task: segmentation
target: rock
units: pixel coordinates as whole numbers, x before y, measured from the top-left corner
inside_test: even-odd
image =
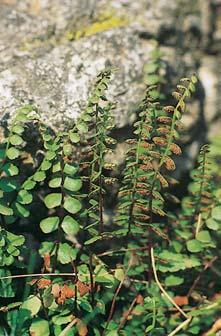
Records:
[[[110,86],[110,95],[112,99],[118,103],[116,112],[118,128],[128,122],[130,114],[140,99],[144,89],[141,79],[143,63],[147,58],[144,53],[140,51],[138,37],[131,35],[130,28],[125,28],[118,31],[109,31],[87,38],[83,38],[54,48],[39,57],[34,58],[23,56],[16,60],[7,70],[3,70],[0,75],[0,84],[2,88],[0,93],[1,107],[7,112],[13,112],[13,106],[19,106],[21,101],[33,101],[41,110],[45,120],[49,120],[51,124],[55,126],[67,121],[75,119],[85,105],[89,94],[89,90],[97,75],[106,65],[119,68],[114,74],[112,82]],[[153,44],[149,43],[149,49],[153,48]]]
[[[37,105],[45,120],[54,127],[64,126],[75,118],[84,107],[92,85],[98,72],[107,64],[118,68],[113,77],[110,87],[109,97],[117,102],[116,116],[117,128],[130,124],[144,91],[143,74],[144,63],[148,61],[155,44],[153,40],[157,40],[165,54],[167,91],[171,91],[180,77],[199,72],[200,80],[200,89],[191,108],[191,113],[186,117],[189,129],[201,124],[204,133],[201,137],[206,137],[205,128],[209,133],[215,118],[220,121],[219,76],[217,70],[220,64],[217,56],[221,51],[218,42],[220,34],[220,2],[205,0],[142,0],[138,1],[128,0],[80,0],[32,0],[0,0],[0,116],[12,115],[18,105],[30,101]],[[210,21],[214,17],[214,23]]]
[[[208,124],[212,123],[212,122],[217,115],[217,110],[219,95],[217,91],[218,87],[219,79],[217,66],[217,62],[214,57],[207,57],[209,56],[202,58],[202,63],[200,68],[199,71],[199,78],[203,84],[203,85],[205,92],[205,98],[204,107],[205,115],[205,119]]]

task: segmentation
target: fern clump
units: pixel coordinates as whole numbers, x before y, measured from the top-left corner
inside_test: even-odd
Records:
[[[117,170],[117,166],[111,159],[117,141],[111,137],[114,126],[113,111],[116,105],[109,98],[108,91],[114,69],[104,69],[97,77],[86,107],[70,129],[56,132],[43,123],[37,109],[28,104],[18,110],[14,120],[6,131],[6,137],[0,146],[0,247],[0,295],[4,300],[0,309],[3,322],[0,326],[0,334],[9,335],[61,336],[68,335],[147,335],[154,336],[175,335],[182,330],[189,335],[203,332],[210,329],[220,306],[220,301],[215,299],[215,277],[210,283],[204,271],[210,269],[217,274],[218,251],[217,247],[220,237],[221,208],[217,169],[212,161],[208,145],[204,145],[200,151],[196,168],[190,173],[192,180],[188,188],[188,194],[181,199],[181,206],[171,187],[177,182],[172,175],[176,167],[176,156],[182,154],[180,136],[183,128],[182,117],[186,109],[186,101],[195,92],[197,80],[195,75],[181,80],[173,94],[174,104],[167,105],[160,89],[165,82],[160,77],[161,55],[155,51],[153,60],[146,69],[149,79],[145,95],[139,106],[138,118],[133,126],[133,136],[126,141],[125,166],[122,178]],[[38,147],[33,156],[32,173],[26,172],[22,158],[26,149],[26,127],[34,124],[39,134]],[[106,209],[112,195],[110,190],[120,185],[110,225],[106,225]],[[198,287],[203,278],[208,285],[209,292],[206,299]],[[30,250],[29,235],[33,235],[33,229],[39,243]],[[173,213],[168,210],[172,200],[175,204]],[[206,320],[198,318],[208,313]]]

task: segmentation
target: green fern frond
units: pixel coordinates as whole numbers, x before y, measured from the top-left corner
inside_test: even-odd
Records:
[[[88,190],[88,195],[85,200],[87,209],[86,222],[86,229],[93,235],[97,235],[96,227],[99,226],[99,233],[102,233],[104,229],[104,203],[105,185],[114,183],[116,179],[108,177],[107,172],[113,170],[115,165],[107,161],[107,155],[112,153],[112,149],[116,142],[113,138],[110,137],[110,132],[114,126],[114,119],[112,114],[115,104],[109,101],[106,94],[111,77],[112,71],[111,69],[106,69],[99,74],[99,75],[93,91],[89,99],[88,107],[82,117],[87,126],[88,132],[87,137],[85,134],[85,145],[83,151],[83,156],[81,164],[83,171],[83,179],[86,181]]]
[[[31,195],[24,194],[17,195],[17,191],[20,187],[20,180],[18,179],[19,171],[19,159],[22,153],[23,147],[25,146],[25,142],[23,136],[25,130],[26,124],[32,121],[35,121],[39,116],[36,109],[31,105],[25,105],[25,106],[17,110],[15,117],[10,126],[7,137],[1,147],[0,172],[0,193],[1,191],[0,200],[0,214],[4,217],[4,221],[12,223],[15,219],[22,211],[24,209],[22,203],[26,201],[31,199]],[[29,212],[24,211],[27,217]],[[15,200],[18,196],[18,202],[15,202]]]
[[[211,238],[210,232],[214,230],[218,230],[220,225],[218,220],[214,219],[214,210],[218,202],[215,193],[216,188],[213,182],[213,178],[211,168],[211,162],[209,149],[209,145],[204,145],[201,149],[198,158],[198,167],[192,171],[191,174],[192,181],[189,186],[189,195],[183,199],[182,206],[182,210],[178,217],[175,231],[176,231],[179,236],[186,240],[187,247],[189,251],[198,252],[202,251],[206,246],[208,254],[208,247],[214,247],[214,243]]]

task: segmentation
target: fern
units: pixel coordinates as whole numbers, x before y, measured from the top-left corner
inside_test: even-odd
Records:
[[[18,110],[10,128],[9,134],[5,141],[1,150],[2,153],[1,158],[0,168],[1,174],[1,178],[0,185],[2,193],[1,197],[0,210],[1,215],[5,216],[4,220],[12,222],[16,219],[16,215],[21,216],[27,216],[28,214],[23,209],[24,197],[27,202],[31,201],[31,195],[23,194],[21,193],[17,196],[17,190],[19,186],[20,181],[16,178],[19,174],[18,160],[22,152],[22,148],[25,143],[22,136],[25,130],[25,123],[29,122],[35,118],[36,118],[36,111],[33,111],[33,105],[27,105]]]
[[[44,242],[41,251],[41,255],[48,254],[54,257],[54,268],[55,270],[57,261],[63,264],[71,263],[76,257],[77,250],[69,244],[62,241],[65,234],[76,235],[79,229],[79,224],[74,217],[81,209],[81,203],[78,192],[81,189],[82,185],[81,179],[77,176],[78,169],[78,165],[71,162],[69,162],[73,149],[68,132],[59,132],[50,145],[47,141],[47,147],[46,158],[52,167],[51,170],[51,176],[48,184],[50,191],[44,198],[44,203],[46,207],[52,211],[52,215],[45,218],[40,222],[40,226],[43,232],[46,233],[57,232],[57,239],[53,242]],[[45,160],[41,163],[45,164]]]
[[[180,147],[175,143],[179,137],[180,121],[182,113],[185,108],[185,100],[194,89],[194,84],[197,80],[193,76],[191,80],[187,79],[181,80],[188,86],[179,85],[177,90],[173,95],[178,101],[175,107],[169,106],[162,109],[157,102],[154,102],[153,94],[154,87],[150,87],[147,91],[147,94],[142,105],[142,111],[140,114],[140,120],[135,125],[136,129],[134,134],[138,134],[137,138],[127,141],[133,145],[127,153],[128,156],[124,180],[124,186],[119,193],[123,198],[119,207],[120,213],[118,220],[119,224],[125,221],[129,221],[127,233],[131,232],[133,226],[138,227],[147,226],[149,230],[154,231],[159,235],[164,236],[162,232],[157,226],[153,226],[153,221],[156,215],[165,216],[164,207],[164,199],[162,194],[162,190],[169,187],[169,179],[166,172],[175,170],[175,164],[172,158],[173,154],[179,155],[181,151]],[[143,228],[139,231],[143,234]]]
[[[69,130],[55,132],[43,124],[37,110],[30,105],[20,109],[11,125],[5,142],[1,144],[0,157],[1,176],[0,183],[0,213],[1,217],[0,240],[0,295],[6,299],[1,310],[5,324],[0,327],[0,334],[29,335],[62,335],[66,333],[85,335],[110,335],[114,334],[137,335],[174,335],[185,326],[187,333],[200,333],[205,331],[212,322],[209,318],[200,322],[199,316],[209,312],[213,319],[221,305],[217,302],[207,305],[215,293],[213,285],[209,287],[208,301],[203,300],[195,302],[188,300],[204,273],[217,259],[216,243],[219,242],[221,215],[219,184],[214,184],[214,175],[208,146],[203,146],[200,152],[197,166],[191,174],[192,180],[187,198],[181,200],[182,207],[172,214],[167,210],[168,200],[178,201],[169,188],[175,181],[172,174],[175,169],[175,155],[181,155],[179,143],[182,126],[181,118],[186,108],[186,101],[195,90],[196,76],[182,79],[173,95],[176,101],[173,106],[164,106],[160,89],[163,82],[160,76],[160,55],[156,53],[155,58],[146,70],[149,76],[149,86],[139,108],[138,120],[134,124],[134,136],[127,140],[126,160],[123,179],[117,182],[120,186],[117,213],[113,218],[113,224],[107,228],[105,214],[109,188],[114,186],[114,163],[110,162],[109,155],[113,152],[116,142],[110,135],[115,123],[111,112],[115,106],[108,98],[108,89],[113,69],[106,69],[100,73],[89,97],[88,105]],[[43,261],[35,266],[38,274],[27,274],[35,279],[25,282],[23,302],[17,301],[21,296],[16,289],[17,281],[28,276],[20,273],[31,270],[25,258],[28,243],[21,234],[22,217],[30,218],[41,230],[38,254]],[[25,148],[25,127],[31,122],[37,124],[42,146],[35,154],[33,172],[29,177],[20,162]],[[27,232],[31,232],[33,226],[26,225]],[[184,309],[177,303],[182,297]],[[190,285],[190,271],[195,278]],[[174,307],[168,306],[167,299]],[[25,224],[33,224],[26,219]],[[185,313],[185,307],[191,312]],[[37,217],[35,211],[40,211]],[[183,316],[188,320],[182,321]]]
[[[192,182],[189,186],[189,196],[185,198],[182,203],[182,211],[178,218],[178,222],[179,226],[182,226],[182,230],[176,228],[175,231],[180,236],[186,239],[188,238],[187,245],[187,249],[191,252],[199,252],[206,248],[208,254],[208,247],[215,247],[209,231],[218,229],[218,224],[213,217],[213,210],[217,203],[217,200],[215,196],[215,187],[213,183],[213,177],[211,171],[211,160],[209,154],[209,145],[204,145],[200,151],[198,159],[198,167],[191,172]]]
[[[90,97],[88,106],[82,117],[87,123],[89,132],[85,140],[85,145],[83,153],[83,157],[81,165],[83,170],[83,178],[87,183],[87,196],[85,200],[87,209],[86,220],[86,225],[85,229],[89,231],[91,235],[98,239],[99,238],[97,232],[103,233],[104,229],[104,204],[105,184],[112,184],[116,181],[105,173],[114,169],[114,164],[107,162],[107,155],[113,152],[111,148],[116,142],[109,134],[114,126],[113,119],[111,112],[115,105],[107,99],[105,92],[108,88],[108,84],[111,77],[111,70],[106,69],[98,77],[95,88]]]
[[[147,180],[148,171],[150,175],[153,168],[150,156],[148,158],[148,153],[152,148],[149,140],[157,127],[155,123],[157,111],[157,104],[154,104],[154,101],[151,95],[155,87],[150,87],[147,91],[146,96],[141,107],[141,111],[139,114],[140,120],[135,123],[135,133],[138,139],[130,139],[126,141],[130,146],[129,150],[126,153],[127,157],[126,162],[126,167],[124,177],[123,186],[119,192],[119,196],[121,200],[121,204],[119,206],[119,215],[117,219],[119,225],[128,221],[127,235],[137,226],[138,227],[149,220],[149,209],[145,205],[145,198],[148,197],[149,192]]]
[[[165,63],[163,57],[164,56],[158,45],[156,45],[152,52],[150,54],[150,59],[144,66],[144,83],[148,86],[155,86],[156,88],[154,92],[155,99],[157,99],[161,102],[165,102],[165,94],[163,93],[163,89],[165,84],[165,80],[162,74],[165,70]]]
[[[36,110],[30,105],[26,105],[16,111],[16,115],[11,125],[4,143],[1,144],[0,173],[0,215],[1,219],[0,234],[0,244],[1,248],[0,257],[0,268],[1,276],[9,276],[11,266],[22,267],[23,263],[19,259],[22,247],[24,243],[25,239],[22,235],[15,234],[11,232],[10,225],[15,222],[17,218],[28,215],[30,212],[25,212],[24,203],[30,203],[32,200],[32,195],[25,193],[19,192],[20,179],[19,178],[19,161],[25,142],[23,138],[26,123],[27,123],[36,118]],[[15,292],[12,286],[11,279],[1,282],[1,296],[6,297],[11,297],[15,296]]]

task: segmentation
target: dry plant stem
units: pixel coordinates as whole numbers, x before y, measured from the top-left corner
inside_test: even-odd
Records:
[[[202,219],[201,221],[201,217],[202,218],[201,212],[198,217],[197,225],[196,230],[195,237],[196,237],[200,230],[201,226]]]
[[[174,306],[186,319],[186,320],[181,323],[176,329],[169,334],[167,335],[169,336],[173,336],[175,335],[187,325],[191,322],[192,318],[193,317],[188,317],[187,315],[175,302],[164,289],[161,284],[158,278],[156,270],[155,260],[154,255],[154,251],[152,247],[151,249],[151,259],[153,272],[155,280],[158,286],[162,292],[167,298]]]
[[[36,277],[53,276],[73,276],[77,275],[74,273],[35,273],[31,274],[17,275],[16,275],[1,277],[0,276],[0,280],[11,279],[21,278],[32,277]]]
[[[162,292],[166,297],[177,309],[187,320],[188,318],[187,314],[176,304],[176,303],[165,290],[162,286],[159,280],[157,275],[155,262],[154,251],[152,247],[151,250],[151,260],[153,272],[156,283]]]
[[[167,335],[169,336],[173,336],[175,335],[187,325],[191,322],[192,317],[190,317],[183,322],[174,330],[169,334]]]
[[[72,325],[73,327],[75,323],[76,325],[77,320],[76,322],[76,318],[74,318],[65,328],[59,335],[60,336],[66,336],[68,332],[69,332],[72,327]]]
[[[217,333],[221,328],[221,318],[220,318],[216,320],[210,329],[211,330],[209,330],[204,334],[201,336],[207,336],[214,335],[214,334],[218,335],[218,333]]]

